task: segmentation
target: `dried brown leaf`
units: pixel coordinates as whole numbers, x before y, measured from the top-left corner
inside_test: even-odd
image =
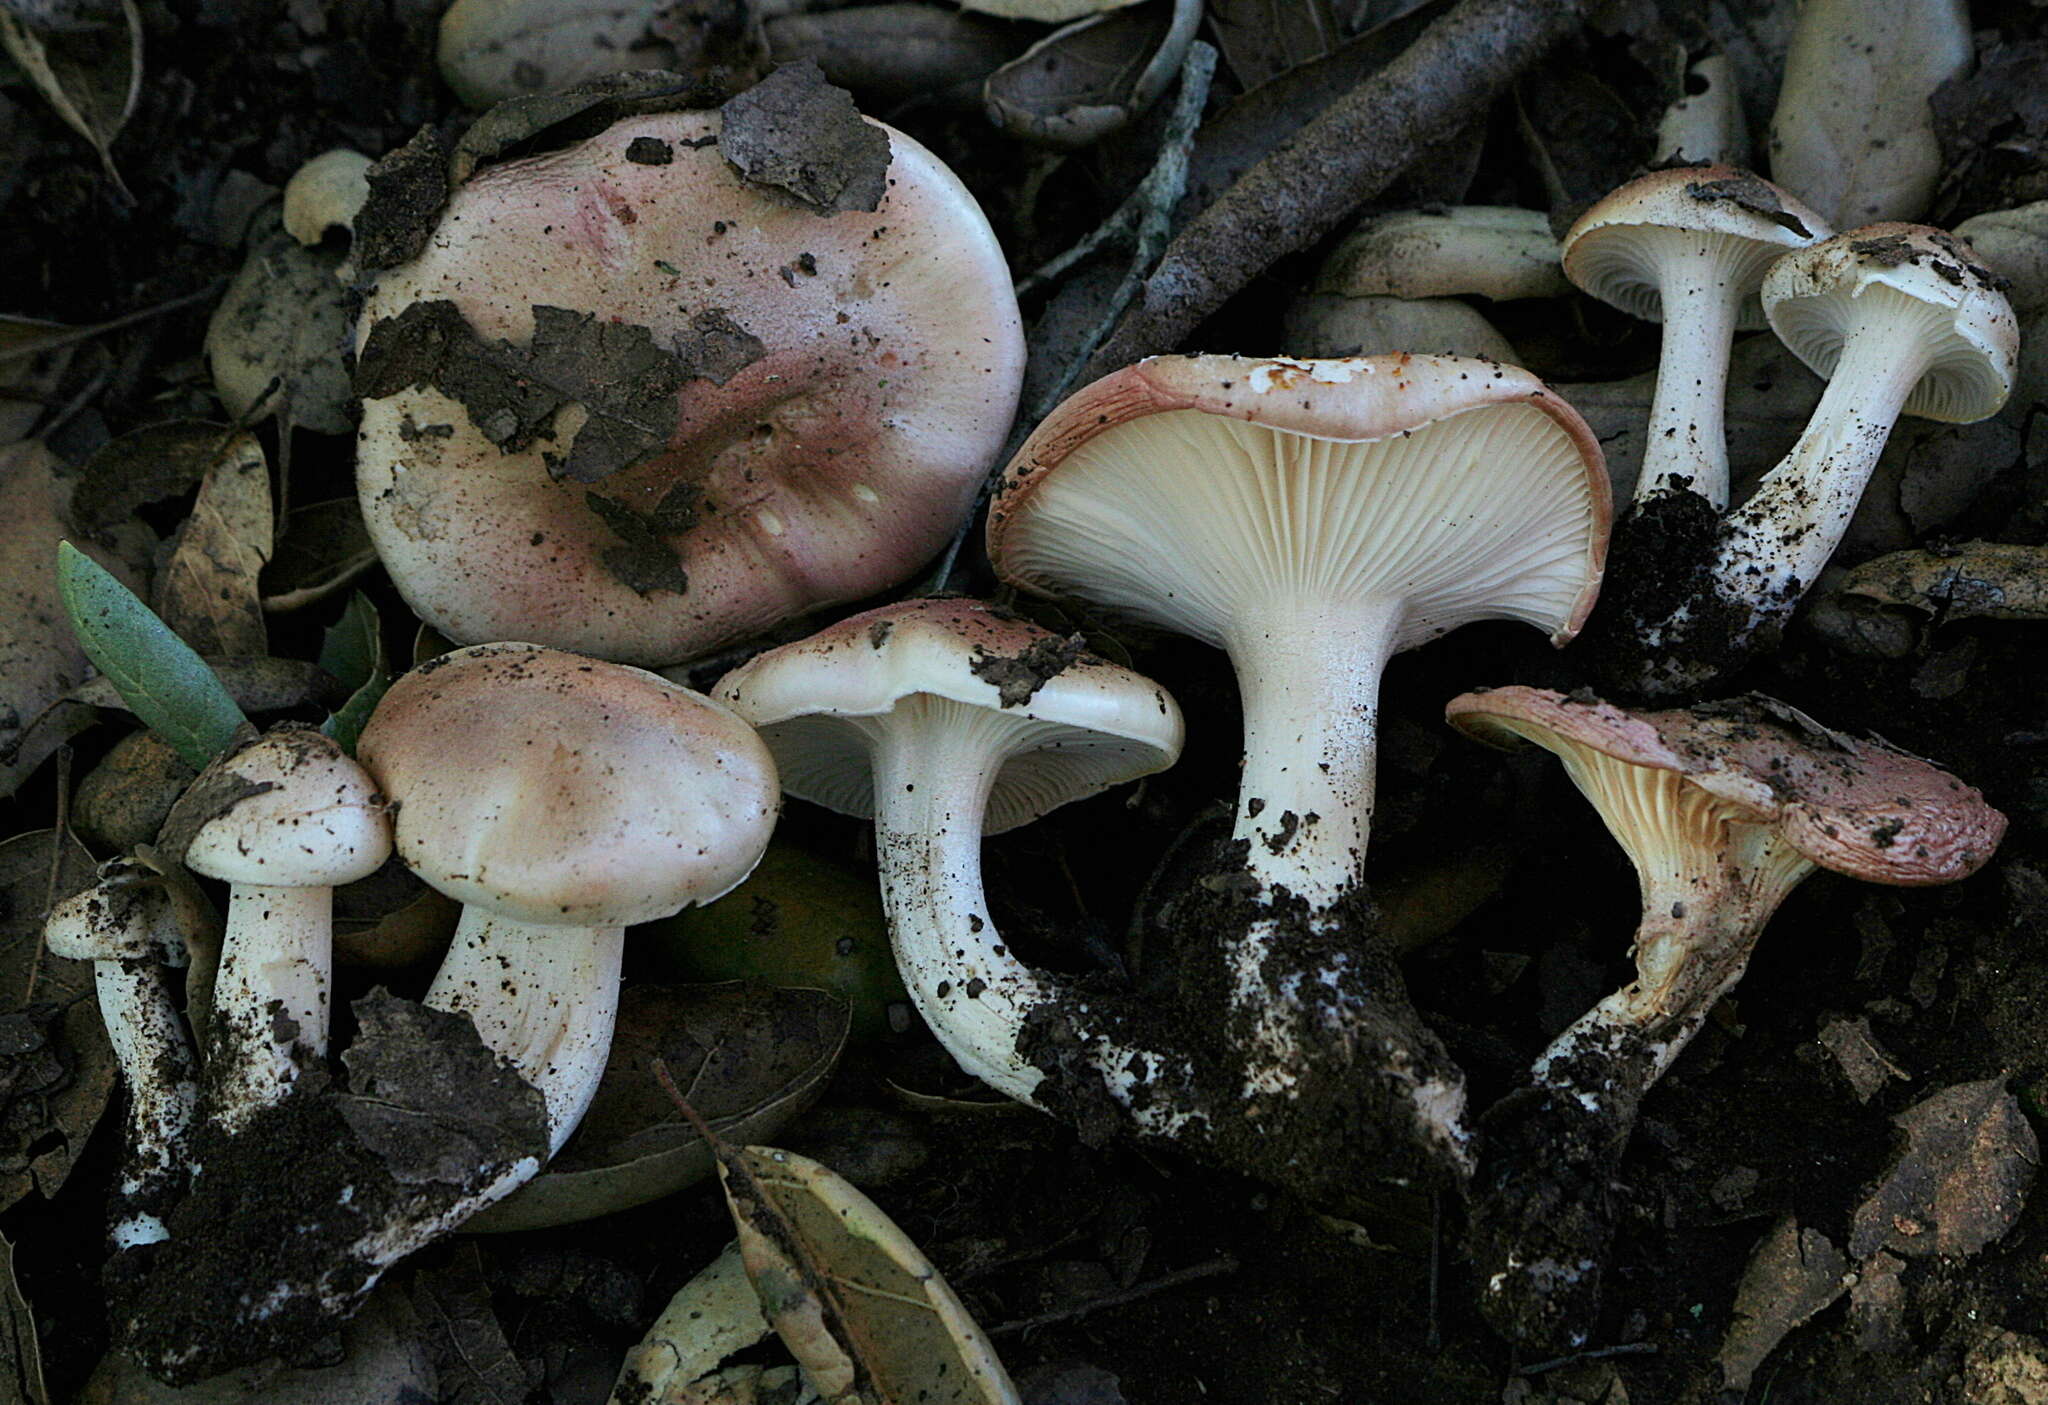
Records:
[[[1157,101],[1179,71],[1202,14],[1200,0],[1175,0],[1170,10],[1153,7],[1093,16],[1059,30],[989,76],[983,93],[991,121],[1014,135],[1060,147],[1080,147],[1119,130]]]
[[[349,585],[378,560],[356,498],[352,496],[290,508],[284,519],[275,550],[262,578],[264,609],[276,614],[316,604]]]
[[[277,418],[285,433],[295,426],[339,436],[354,429],[348,409],[353,395],[345,365],[351,326],[347,290],[335,275],[341,256],[321,248],[307,248],[279,229],[254,246],[210,321],[204,344],[216,389],[229,413],[239,421],[260,407]]]
[[[524,1405],[535,1383],[512,1351],[493,1310],[478,1251],[473,1241],[457,1244],[446,1267],[424,1269],[413,1278],[412,1304],[426,1331],[436,1370],[441,1405]]]
[[[750,184],[778,189],[821,214],[877,210],[885,190],[891,157],[888,136],[880,126],[863,121],[850,94],[828,83],[814,59],[784,66],[722,106],[718,150]]]
[[[1849,1262],[1826,1236],[1815,1230],[1801,1230],[1794,1217],[1786,1216],[1768,1231],[1753,1253],[1736,1293],[1733,1321],[1719,1355],[1727,1389],[1745,1391],[1756,1370],[1786,1335],[1841,1296],[1849,1288]]]
[[[23,1405],[48,1405],[49,1397],[43,1374],[39,1344],[32,1310],[20,1288],[14,1266],[14,1245],[0,1236],[0,1383],[7,1399]]]
[[[143,72],[143,27],[135,0],[119,0],[119,21],[40,31],[8,10],[0,10],[0,43],[65,122],[86,139],[98,154],[105,172],[124,197],[131,198],[111,159],[111,145],[135,107]]]
[[[1881,1182],[1854,1214],[1850,1250],[1861,1260],[1883,1249],[1908,1257],[1970,1255],[1998,1239],[2016,1223],[2039,1164],[2039,1145],[2031,1124],[2000,1078],[1949,1086],[1894,1117],[1907,1143]]]
[[[1209,0],[1207,7],[1211,32],[1224,58],[1243,89],[1249,89],[1332,50],[1343,36],[1327,0]]]
[[[158,576],[152,604],[161,618],[200,654],[259,657],[267,654],[267,636],[257,582],[273,546],[273,511],[269,472],[261,445],[252,433],[238,432],[219,441],[188,518],[179,531],[171,557]]]

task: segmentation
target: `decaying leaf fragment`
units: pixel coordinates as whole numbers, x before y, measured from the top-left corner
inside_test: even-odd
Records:
[[[1094,15],[1057,31],[990,75],[983,88],[989,118],[1002,129],[1022,138],[1064,148],[1084,146],[1123,128],[1160,98],[1181,68],[1204,11],[1198,0],[1175,0],[1170,9],[1154,7]]]
[[[0,45],[31,80],[60,118],[88,141],[100,157],[104,171],[123,196],[132,199],[112,161],[110,146],[135,108],[143,72],[143,26],[135,0],[118,0],[118,5],[94,6],[104,11],[96,23],[41,29],[29,24],[12,9],[0,8]]]
[[[960,1402],[964,1405],[1018,1405],[1020,1397],[983,1333],[916,1245],[865,1195],[823,1165],[791,1152],[765,1147],[718,1145],[720,1172],[738,1232],[741,1255],[769,1320],[803,1367],[806,1380],[827,1401],[879,1405],[896,1401]]]
[[[48,1405],[49,1397],[43,1375],[40,1350],[32,1309],[21,1291],[14,1269],[14,1246],[0,1236],[0,1387],[4,1387],[8,1398],[24,1405]]]
[[[734,1242],[678,1291],[639,1344],[629,1351],[611,1397],[612,1405],[660,1405],[709,1393],[696,1385],[728,1357],[764,1339],[772,1330],[743,1263],[739,1242]]]
[[[2000,1078],[1950,1086],[1907,1109],[1893,1120],[1906,1135],[1906,1146],[1853,1219],[1849,1248],[1861,1260],[1882,1249],[1907,1257],[1972,1255],[2003,1236],[2018,1219],[2039,1164],[2039,1144],[2030,1122]]]
[[[1848,1260],[1825,1235],[1814,1229],[1802,1230],[1793,1216],[1787,1216],[1774,1225],[1754,1251],[1736,1293],[1733,1322],[1718,1356],[1728,1390],[1746,1391],[1757,1368],[1786,1335],[1847,1292],[1851,1278]]]
[[[1949,621],[1977,618],[2013,621],[2048,619],[2048,548],[2020,544],[1969,542],[1950,547],[1896,552],[1867,561],[1851,570],[1838,588],[1838,594],[1858,597],[1875,605],[1903,608]]]
[[[885,192],[891,156],[888,137],[879,126],[862,120],[850,94],[828,83],[815,59],[786,65],[722,106],[718,151],[752,184],[777,188],[822,214],[877,210]]]
[[[267,655],[267,634],[258,589],[258,576],[272,553],[273,511],[268,464],[256,436],[245,431],[223,435],[216,443],[213,457],[187,520],[179,529],[172,555],[155,581],[155,607],[161,618],[200,654],[255,656]]]
[[[354,428],[347,412],[351,391],[344,363],[350,324],[346,289],[335,275],[341,256],[318,248],[308,248],[280,229],[256,243],[209,323],[205,348],[217,392],[231,416],[242,420],[260,405],[276,417],[285,434],[296,425],[323,434],[346,434]]]

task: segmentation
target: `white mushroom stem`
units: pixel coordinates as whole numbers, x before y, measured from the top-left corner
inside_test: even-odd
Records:
[[[1686,486],[1719,510],[1726,507],[1729,495],[1729,472],[1725,445],[1724,404],[1732,344],[1738,326],[1740,265],[1757,259],[1754,247],[1714,258],[1714,250],[1730,241],[1668,230],[1671,238],[1697,240],[1697,256],[1669,270],[1662,287],[1663,338],[1642,463],[1633,498],[1639,504]]]
[[[1378,737],[1377,712],[1381,676],[1404,617],[1401,600],[1375,597],[1355,602],[1288,602],[1244,609],[1224,641],[1236,671],[1244,714],[1244,758],[1233,838],[1246,842],[1246,867],[1265,887],[1270,901],[1282,887],[1314,909],[1325,909],[1353,889],[1361,878],[1371,822]]]
[[[157,958],[95,961],[95,986],[106,1031],[130,1093],[125,1160],[120,1175],[120,1207],[109,1229],[116,1250],[157,1242],[169,1237],[163,1220],[149,1205],[183,1182],[190,1166],[189,1139],[197,1098],[197,1059],[179,1014],[165,964]]]
[[[1009,1097],[1033,1106],[1044,1074],[1020,1055],[1017,1043],[1031,1008],[1059,994],[1057,979],[1033,970],[1010,952],[987,909],[981,865],[984,818],[995,779],[1008,757],[1033,750],[1033,733],[1057,728],[1022,717],[919,693],[881,717],[850,720],[869,736],[880,887],[897,962],[913,1001],[933,1034],[966,1071]],[[1162,1061],[1096,1036],[1091,1058],[1112,1094],[1127,1106],[1141,1068],[1158,1074]],[[1169,1137],[1188,1122],[1190,1113],[1170,1107],[1164,1094],[1184,1068],[1152,1080],[1153,1097],[1131,1115],[1141,1130]]]
[[[303,1069],[317,1065],[327,1054],[332,959],[331,888],[233,884],[229,910],[209,1021],[208,1117],[227,1131],[237,1130],[262,1110],[285,1100]]]
[[[1769,622],[1786,619],[1838,547],[1905,401],[1930,365],[1929,347],[1952,321],[1954,313],[1875,283],[1866,285],[1850,304],[1839,359],[1816,409],[1792,450],[1767,473],[1750,499],[1723,523],[1714,571],[1720,594],[1750,609],[1749,634]]]
[[[484,1044],[509,1062],[544,1098],[550,1133],[550,1155],[559,1150],[591,1104],[607,1062],[616,1020],[624,928],[548,926],[524,922],[470,904],[464,908],[455,936],[424,1002],[430,1008],[470,1016]],[[514,1180],[470,1207],[469,1213],[515,1188]]]

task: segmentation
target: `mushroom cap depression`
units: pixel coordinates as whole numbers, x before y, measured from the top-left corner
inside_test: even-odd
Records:
[[[885,717],[906,700],[922,694],[982,708],[1019,733],[989,796],[983,832],[993,834],[1031,822],[1057,807],[1166,767],[1178,757],[1183,736],[1180,710],[1162,688],[1132,671],[1080,651],[1077,644],[1021,619],[972,600],[923,598],[852,616],[812,637],[759,656],[722,679],[716,695],[753,723],[776,755],[788,793],[842,813],[871,818],[875,807],[864,720]]]
[[[1890,289],[1924,310],[1914,323],[1930,343],[1931,364],[1904,403],[1903,413],[1946,422],[1971,422],[1993,415],[2004,403],[2017,373],[2018,323],[1996,274],[1978,264],[1968,241],[1927,226],[1889,222],[1862,227],[1784,257],[1772,266],[1761,293],[1772,329],[1812,370],[1829,377],[1839,359],[1855,301],[1874,289]]]
[[[369,774],[326,736],[303,728],[276,730],[214,759],[207,774],[234,778],[244,792],[196,827],[182,859],[193,871],[231,883],[279,887],[333,887],[368,876],[383,864],[392,850],[392,832],[385,801]]]
[[[1673,258],[1714,262],[1739,302],[1736,326],[1747,331],[1763,328],[1766,319],[1758,293],[1772,260],[1830,234],[1828,222],[1788,193],[1748,171],[1732,166],[1711,165],[1669,168],[1633,180],[1596,202],[1575,222],[1562,241],[1565,275],[1588,293],[1646,321],[1662,322],[1663,266]]]
[[[1610,485],[1594,435],[1577,413],[1525,370],[1479,359],[1398,354],[1333,360],[1264,360],[1227,356],[1159,356],[1119,370],[1070,396],[1023,444],[998,485],[988,521],[989,553],[1001,577],[1036,594],[1072,593],[1219,645],[1239,614],[1279,595],[1323,600],[1397,594],[1408,603],[1393,647],[1406,649],[1478,618],[1513,618],[1537,625],[1561,645],[1576,634],[1598,593],[1612,513]]]
[[[358,330],[365,396],[357,466],[359,497],[377,550],[414,611],[458,643],[514,638],[650,665],[672,664],[824,604],[860,598],[903,579],[944,544],[966,513],[1015,411],[1025,354],[1007,263],[972,195],[930,151],[888,127],[887,187],[877,210],[825,214],[745,181],[720,153],[715,111],[632,117],[571,148],[486,169],[455,192],[426,251],[378,280]],[[627,403],[600,415],[576,393],[529,425],[522,403],[493,404],[476,386],[552,381],[586,397],[616,396]]]
[[[423,880],[450,897],[529,923],[570,926],[623,926],[648,921],[721,895],[747,877],[763,851],[777,814],[779,794],[773,760],[751,728],[718,703],[644,671],[523,643],[464,648],[416,668],[393,684],[362,733],[358,752],[398,806],[395,841],[401,857]]]
[[[1596,700],[1582,702],[1553,691],[1516,685],[1460,695],[1447,705],[1446,718],[1473,738],[1506,748],[1533,741],[1569,761],[1575,753],[1606,757],[1661,774],[1712,797],[1729,820],[1774,827],[1781,839],[1814,865],[1869,882],[1901,886],[1928,886],[1956,881],[1976,871],[1995,850],[2007,823],[1980,792],[1933,764],[1874,739],[1856,738],[1827,729],[1787,704],[1755,694],[1686,709],[1635,712]],[[1637,846],[1616,830],[1633,855]]]

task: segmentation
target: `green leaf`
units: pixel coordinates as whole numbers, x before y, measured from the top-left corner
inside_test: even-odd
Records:
[[[391,682],[378,611],[363,593],[355,592],[340,619],[326,631],[318,664],[354,690],[350,697],[322,726],[320,730],[353,756],[360,733]]]
[[[58,546],[58,579],[65,610],[86,655],[115,688],[136,716],[195,769],[203,769],[247,720],[213,670],[129,589],[67,541]]]

